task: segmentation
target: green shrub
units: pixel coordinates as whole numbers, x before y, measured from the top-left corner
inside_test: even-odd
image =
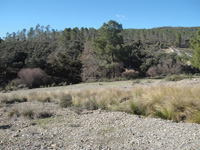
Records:
[[[133,85],[136,84],[140,83],[142,81],[140,80],[136,79],[138,80],[133,80]]]
[[[55,87],[56,85],[56,83],[54,81],[51,85],[51,87]]]
[[[192,118],[192,122],[200,124],[200,110],[194,113],[194,117]]]
[[[72,104],[72,98],[71,94],[65,94],[61,97],[60,102],[60,107],[66,108],[71,106]]]
[[[88,110],[94,110],[98,109],[98,104],[96,100],[94,99],[89,99],[89,100],[85,102],[83,107]]]
[[[145,108],[143,108],[143,106],[138,104],[138,102],[136,102],[132,101],[130,104],[130,109],[133,114],[140,115],[145,115]]]
[[[179,81],[185,79],[185,77],[180,75],[173,75],[169,76],[166,76],[165,80],[168,81]]]
[[[175,111],[173,107],[174,106],[167,106],[169,105],[163,106],[162,106],[158,104],[156,105],[155,105],[154,109],[155,109],[153,113],[153,116],[156,117],[161,118],[167,120],[171,120],[175,121],[176,119],[176,114],[175,116],[176,112],[173,111]]]
[[[67,84],[67,82],[62,82],[57,85],[59,86],[66,86]]]
[[[104,100],[100,101],[99,100],[98,107],[99,108],[103,110],[109,109],[108,108],[107,104],[108,105],[106,102],[107,101],[102,101]]]
[[[12,81],[11,80],[10,86],[13,87],[14,86],[14,82]]]
[[[200,73],[195,73],[194,76],[200,76]]]

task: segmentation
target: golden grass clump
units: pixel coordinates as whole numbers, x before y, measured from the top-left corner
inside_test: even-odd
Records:
[[[196,122],[194,118],[198,118],[195,116],[198,116],[196,112],[200,111],[200,99],[199,88],[197,87],[191,89],[188,87],[151,87],[147,88],[144,88],[141,95],[138,97],[140,100],[142,104],[142,106],[145,111],[145,115],[147,116],[160,117],[158,118],[169,119],[178,122],[182,121],[191,122]]]
[[[162,86],[164,87],[147,87],[143,88],[139,87],[128,91],[113,88],[97,90],[88,90],[76,93],[72,93],[73,97],[73,104],[77,106],[87,106],[84,108],[91,109],[96,109],[100,108],[102,109],[118,111],[123,111],[139,115],[143,115],[149,117],[158,117],[164,119],[172,120],[176,122],[184,121],[185,122],[194,122],[198,123],[200,119],[199,120],[200,110],[200,96],[198,87],[193,88],[185,87],[168,87]]]
[[[133,114],[142,115],[149,117],[156,117],[164,119],[172,120],[176,122],[184,121],[185,122],[189,122],[200,123],[200,87],[196,86],[191,88],[186,86],[182,87],[180,86],[176,87],[164,86],[153,86],[149,87],[135,87],[131,89],[126,89],[110,88],[94,89],[78,91],[67,91],[61,90],[48,92],[46,91],[38,91],[21,95],[3,94],[0,95],[0,103],[14,99],[25,98],[29,101],[33,101],[35,100],[41,102],[60,102],[63,96],[64,95],[71,94],[70,99],[71,101],[69,106],[92,110],[99,109],[115,111],[122,111]]]
[[[88,90],[80,92],[76,92],[72,93],[73,100],[73,104],[76,106],[82,106],[86,108],[87,109],[99,109],[97,108],[108,110],[120,110],[122,105],[119,105],[122,103],[128,100],[129,100],[130,93],[117,89],[111,88],[107,88],[109,89],[92,90]]]

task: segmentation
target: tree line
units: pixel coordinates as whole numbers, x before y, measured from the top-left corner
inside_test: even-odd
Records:
[[[195,37],[198,29],[197,27],[184,28],[182,27],[167,27],[148,29],[123,29],[122,25],[115,21],[111,20],[107,23],[104,23],[98,30],[93,28],[67,28],[62,31],[52,29],[49,25],[45,27],[38,24],[35,28],[32,27],[28,30],[24,29],[21,31],[11,33],[7,33],[5,38],[0,39],[0,82],[1,86],[5,86],[10,82],[19,77],[18,74],[22,68],[41,68],[47,75],[52,83],[58,84],[61,83],[78,83],[84,81],[91,81],[105,79],[113,79],[122,77],[122,73],[128,69],[129,71],[128,76],[137,72],[140,76],[164,74],[174,73],[171,68],[179,68],[180,72],[188,69],[183,62],[177,60],[177,55],[174,53],[168,54],[163,52],[161,49],[172,46],[188,48],[190,47],[190,39]],[[160,71],[159,68],[166,68],[165,71]],[[158,67],[162,65],[166,67]],[[131,73],[130,70],[134,70]]]

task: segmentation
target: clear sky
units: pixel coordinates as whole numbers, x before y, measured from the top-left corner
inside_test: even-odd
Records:
[[[44,26],[50,25],[54,29],[62,30],[68,27],[88,27],[86,28],[93,27],[97,29],[105,22],[107,22],[110,20],[115,20],[123,25],[123,28],[149,28],[165,26],[182,26],[187,27],[196,26],[200,26],[200,0],[0,0],[0,36],[1,38],[5,37],[7,32],[11,33],[14,32],[21,31],[23,28],[28,29],[31,27],[35,27],[38,23]]]

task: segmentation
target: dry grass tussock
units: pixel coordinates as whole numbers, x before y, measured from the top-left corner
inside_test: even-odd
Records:
[[[11,95],[13,94],[0,94],[0,103],[2,104],[14,99],[18,99],[17,103],[21,99],[25,99],[28,101],[51,102],[60,103],[63,99],[67,99],[71,101],[69,107],[79,108],[91,110],[99,109],[115,111],[122,111],[133,114],[142,115],[149,117],[156,117],[164,119],[172,120],[176,122],[184,121],[185,122],[189,122],[200,123],[200,87],[197,86],[192,88],[186,87],[177,87],[156,86],[152,87],[136,87],[132,89],[126,90],[119,89],[115,88],[107,88],[95,90],[95,89],[91,90],[75,91],[71,92],[67,91],[44,92],[35,92],[27,94]]]
[[[10,109],[7,113],[7,115],[9,118],[14,117],[18,117],[22,116],[29,119],[44,118],[48,118],[54,115],[53,114],[53,113],[50,112],[44,109],[35,107],[33,106],[31,106],[27,104],[25,105],[16,105]]]

